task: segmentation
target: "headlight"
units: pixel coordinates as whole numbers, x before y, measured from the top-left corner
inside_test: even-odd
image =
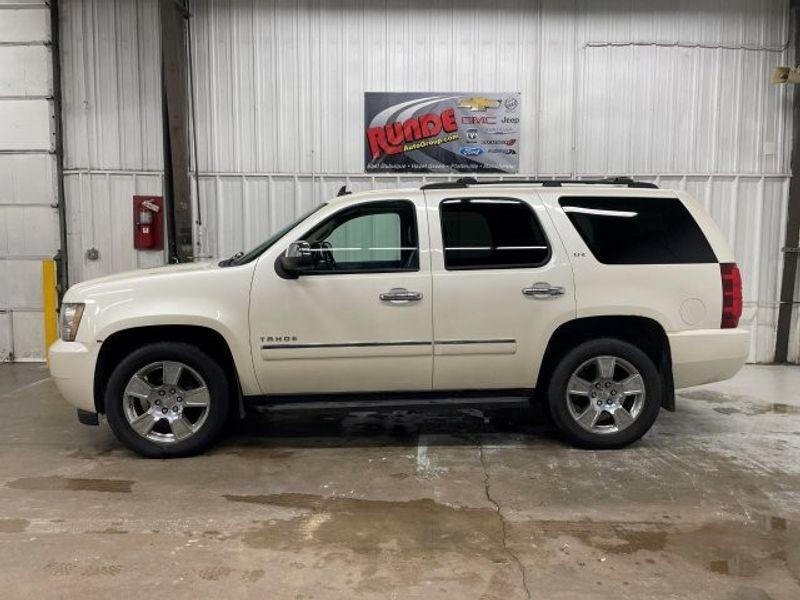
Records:
[[[61,339],[65,341],[74,341],[84,310],[85,305],[82,303],[66,303],[61,306],[59,318],[60,320],[60,331]]]

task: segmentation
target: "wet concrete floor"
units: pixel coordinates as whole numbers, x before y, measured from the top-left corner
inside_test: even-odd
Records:
[[[743,600],[800,598],[800,367],[748,367],[732,381],[680,392],[677,413],[662,412],[653,430],[639,443],[623,451],[592,452],[568,448],[547,425],[524,410],[445,410],[418,412],[252,415],[208,455],[170,461],[140,459],[119,445],[106,426],[89,428],[79,425],[40,365],[1,365],[0,370],[0,598],[97,598],[120,597],[319,599],[346,598],[524,599],[529,598],[719,598]]]

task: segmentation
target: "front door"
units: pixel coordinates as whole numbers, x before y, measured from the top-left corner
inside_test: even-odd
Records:
[[[310,224],[300,226],[258,260],[251,295],[251,345],[260,386],[264,394],[291,394],[431,390],[432,380],[432,302],[428,229],[422,192],[413,192],[397,200],[364,201],[340,200],[314,215]],[[308,241],[316,258],[313,271],[296,279],[283,279],[276,271],[274,262],[290,242],[301,239]]]
[[[575,317],[575,301],[572,270],[563,246],[544,205],[536,192],[512,192],[477,187],[466,190],[430,190],[425,192],[429,209],[431,246],[437,249],[432,258],[434,313],[434,390],[486,389],[529,389],[534,387],[540,362],[551,334],[562,323]]]

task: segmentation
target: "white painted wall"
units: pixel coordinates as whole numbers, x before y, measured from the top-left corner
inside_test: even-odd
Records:
[[[50,40],[49,6],[42,0],[0,0],[0,360],[40,360],[44,357],[41,275],[41,260],[52,258],[58,247],[57,185],[54,151],[51,51],[47,44]]]
[[[137,251],[133,249],[132,198],[134,194],[162,194],[163,176],[163,148],[161,114],[159,10],[157,0],[61,0],[60,7],[61,56],[64,132],[64,184],[68,218],[67,231],[71,281],[76,282],[115,272],[164,264],[164,253],[159,251]],[[99,260],[88,260],[86,250],[96,248],[99,252]]]
[[[499,0],[491,4],[474,0],[338,1],[196,0],[192,1],[198,128],[201,226],[197,227],[197,256],[220,257],[251,246],[312,205],[322,202],[346,182],[353,190],[419,184],[434,177],[363,174],[363,92],[368,91],[520,91],[522,95],[521,175],[584,176],[628,175],[691,191],[710,210],[734,247],[745,278],[745,321],[755,332],[750,360],[771,361],[774,347],[788,183],[792,88],[768,83],[772,66],[791,63],[787,0],[697,0],[692,2],[608,0]],[[63,83],[71,264],[76,279],[159,262],[161,258],[133,251],[130,235],[130,196],[134,190],[158,192],[161,188],[161,146],[157,3],[153,0],[65,0],[62,7]],[[92,245],[100,250],[100,261],[87,261],[82,254]]]

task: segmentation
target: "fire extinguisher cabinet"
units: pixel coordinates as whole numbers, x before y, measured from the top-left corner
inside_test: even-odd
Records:
[[[164,205],[162,196],[147,196],[135,195],[133,199],[134,248],[138,250],[163,250],[164,213],[163,209]]]

